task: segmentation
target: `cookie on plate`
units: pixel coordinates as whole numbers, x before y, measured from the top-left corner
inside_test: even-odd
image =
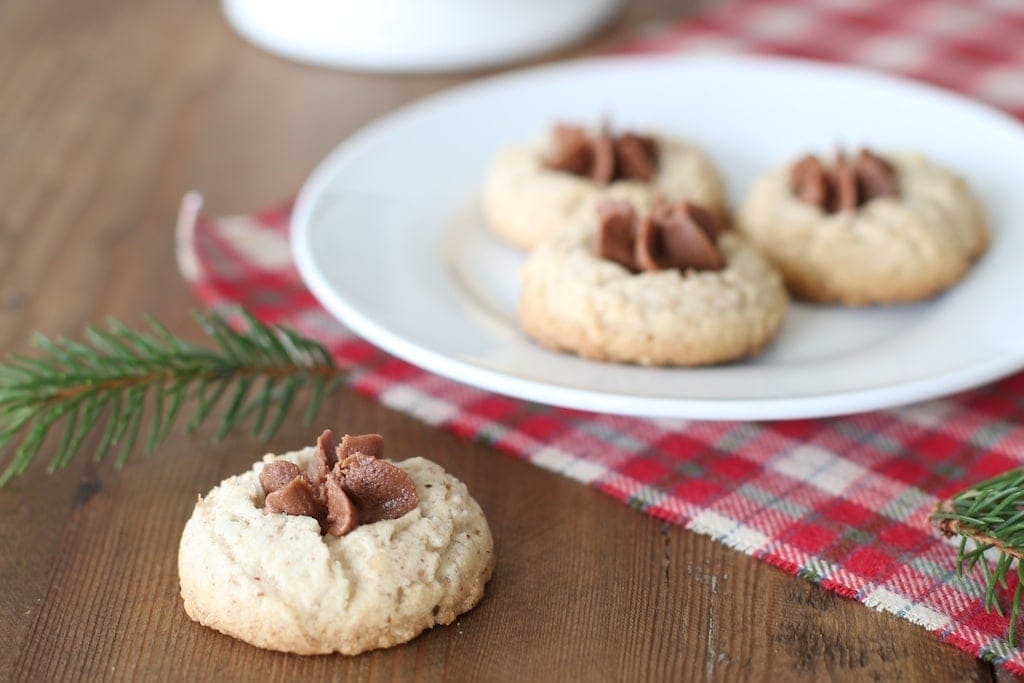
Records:
[[[576,126],[556,125],[546,138],[535,143],[511,146],[499,152],[490,168],[483,192],[483,209],[490,227],[505,240],[524,248],[532,248],[574,220],[574,214],[595,198],[612,189],[620,189],[651,198],[659,195],[671,203],[689,199],[725,218],[725,197],[722,182],[707,156],[693,144],[664,135],[644,135],[628,132],[614,134],[607,127],[591,130]]]
[[[181,591],[186,612],[195,621],[262,648],[302,654],[342,653],[351,655],[404,642],[436,624],[447,624],[480,601],[494,563],[492,538],[484,514],[462,483],[431,461],[419,457],[393,463],[380,457],[384,441],[377,435],[345,436],[335,451],[330,432],[323,433],[316,446],[278,456],[267,455],[249,471],[227,479],[198,501],[183,533],[179,553]]]
[[[733,233],[721,230],[712,212],[690,202],[673,205],[655,203],[649,207],[620,199],[603,199],[581,214],[578,221],[534,250],[523,267],[519,312],[520,324],[527,334],[547,347],[572,352],[591,359],[661,366],[687,366],[718,363],[756,354],[773,338],[781,326],[787,306],[787,295],[779,273],[754,249]]]
[[[770,171],[754,183],[737,218],[737,228],[778,265],[793,295],[813,301],[861,305],[906,302],[927,298],[957,283],[986,248],[990,239],[981,207],[962,178],[918,154],[876,154],[864,149],[851,157],[840,153],[826,161],[810,155]]]

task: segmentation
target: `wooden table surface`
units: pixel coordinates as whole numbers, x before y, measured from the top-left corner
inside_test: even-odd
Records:
[[[65,472],[48,477],[41,464],[0,492],[0,680],[326,678],[383,679],[817,679],[988,680],[1002,675],[906,622],[865,608],[689,532],[658,522],[593,490],[341,391],[327,403],[320,420],[339,431],[385,433],[390,453],[427,454],[464,480],[487,513],[496,540],[497,570],[482,604],[450,626],[433,630],[405,645],[352,658],[290,656],[259,650],[194,624],[185,615],[177,592],[176,545],[197,494],[246,467],[265,450],[287,450],[310,443],[316,434],[292,419],[269,445],[239,436],[213,446],[209,432],[190,437],[180,428],[152,457],[134,459],[122,472],[82,457]],[[111,313],[129,322],[149,312],[183,335],[196,335],[187,311],[197,306],[174,266],[172,225],[182,192],[199,187],[213,212],[242,212],[290,195],[324,154],[353,130],[398,105],[467,78],[367,76],[294,65],[260,52],[234,36],[211,1],[11,0],[0,4],[0,350],[26,350],[32,329],[68,336]],[[593,52],[609,45],[638,24],[692,12],[696,4],[637,0],[605,33],[567,54]]]

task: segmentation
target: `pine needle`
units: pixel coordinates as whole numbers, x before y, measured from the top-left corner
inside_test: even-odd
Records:
[[[1007,641],[1011,647],[1015,647],[1022,600],[1024,596],[1024,569],[1021,564],[1024,553],[1024,469],[1016,469],[977,484],[947,500],[941,502],[931,517],[932,522],[947,536],[961,536],[958,557],[958,575],[963,575],[964,570],[973,570],[979,563],[986,589],[984,602],[986,610],[1004,613],[997,597],[997,588],[1008,589],[1007,578],[1013,570],[1018,580],[1012,596]],[[992,563],[984,556],[987,550],[994,550],[996,558]]]
[[[213,349],[192,344],[174,335],[158,322],[147,317],[143,330],[133,330],[113,319],[104,327],[86,327],[83,342],[35,335],[33,340],[40,353],[37,358],[11,354],[0,370],[0,487],[25,470],[37,458],[51,430],[63,424],[62,439],[50,455],[49,472],[61,470],[73,460],[90,434],[102,434],[93,458],[99,460],[116,447],[118,468],[137,450],[152,452],[168,437],[184,406],[193,408],[189,429],[195,430],[226,402],[216,433],[218,439],[252,421],[251,434],[267,439],[274,435],[291,410],[298,394],[307,388],[310,397],[304,420],[309,424],[340,373],[324,346],[281,326],[263,324],[243,310],[246,329],[237,332],[214,314],[196,314],[195,319],[213,343]],[[149,416],[149,427],[143,438],[142,422]]]

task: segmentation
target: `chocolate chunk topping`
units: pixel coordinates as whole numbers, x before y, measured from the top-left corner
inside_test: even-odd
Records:
[[[615,178],[616,164],[616,154],[615,141],[607,130],[603,127],[596,135],[592,144],[593,154],[593,163],[590,173],[591,179],[600,184],[608,184]]]
[[[327,507],[328,511],[325,523],[325,532],[336,536],[343,536],[357,527],[360,521],[358,511],[344,489],[337,471],[326,479],[324,486],[326,493]]]
[[[344,436],[337,450],[337,455],[338,461],[344,460],[348,457],[356,453],[360,453],[375,458],[383,457],[384,442],[382,436],[378,434],[367,434],[358,436],[346,435]]]
[[[619,200],[606,200],[597,206],[600,226],[595,245],[596,254],[601,258],[614,261],[634,272],[675,268],[679,269],[718,270],[724,266],[724,261],[715,243],[720,230],[715,214],[689,201],[673,206],[663,204],[656,206],[648,215],[639,218],[630,203]]]
[[[625,133],[617,138],[614,143],[614,151],[620,175],[625,178],[629,178],[647,182],[653,179],[656,172],[657,147],[655,142],[652,138],[629,133]]]
[[[386,461],[367,456],[361,453],[356,453],[339,464],[346,493],[353,499],[358,510],[361,523],[370,523],[387,519],[397,519],[415,508],[419,502],[415,484],[406,472]]]
[[[606,200],[598,205],[597,209],[601,227],[597,234],[596,253],[601,258],[614,261],[631,270],[635,270],[634,255],[634,245],[636,237],[636,213],[630,202],[623,200]]]
[[[861,149],[853,161],[840,152],[830,168],[813,155],[803,157],[792,166],[790,172],[790,188],[794,195],[803,202],[818,206],[827,212],[848,211],[855,210],[872,199],[898,195],[898,189],[894,169],[887,161],[865,149]]]
[[[302,515],[320,519],[324,516],[325,510],[316,497],[308,480],[300,475],[294,478],[285,486],[267,495],[265,503],[266,508],[272,512],[284,513],[297,516]]]
[[[647,182],[653,179],[657,170],[657,143],[652,137],[629,133],[615,135],[604,125],[594,136],[581,127],[558,124],[553,129],[551,149],[545,160],[545,165],[550,169],[567,172],[582,177],[587,177],[600,184],[607,184],[615,180],[636,180]]]
[[[888,162],[866,149],[861,149],[857,158],[857,162],[859,189],[863,196],[870,198],[896,196],[898,191],[894,170]]]
[[[279,460],[265,464],[259,475],[259,481],[266,494],[270,494],[283,488],[297,477],[301,477],[302,473],[299,467],[293,463],[285,460]]]
[[[310,481],[315,483],[322,482],[331,470],[337,460],[334,453],[333,442],[333,434],[331,430],[324,430],[317,440],[317,450],[315,455],[309,466],[309,477]]]
[[[831,189],[831,181],[827,170],[822,162],[815,156],[806,156],[795,163],[791,170],[790,181],[792,191],[803,202],[823,207],[829,205]]]
[[[590,175],[593,164],[593,151],[591,141],[587,133],[583,128],[561,124],[557,124],[554,128],[552,137],[553,141],[552,148],[546,160],[546,164],[550,168],[571,173],[575,175],[584,176]]]
[[[710,240],[714,243],[723,230],[722,226],[715,214],[702,206],[691,202],[685,201],[680,207],[687,216],[689,220],[693,221],[707,236]]]
[[[326,429],[317,440],[316,452],[309,466],[309,475],[304,475],[299,467],[285,459],[265,464],[259,475],[260,482],[267,494],[264,506],[271,512],[314,517],[320,521],[322,532],[342,537],[360,525],[401,517],[416,507],[419,502],[414,481],[403,470],[384,460],[379,460],[384,450],[383,438],[380,434],[345,435],[334,453],[332,432]]]
[[[688,202],[673,207],[658,206],[641,222],[636,244],[636,262],[642,270],[660,270],[669,268],[707,270],[717,270],[723,267],[723,260],[716,246],[717,229],[710,213]]]
[[[833,211],[855,211],[860,202],[860,196],[858,190],[857,173],[855,167],[841,156],[836,162],[833,172]]]

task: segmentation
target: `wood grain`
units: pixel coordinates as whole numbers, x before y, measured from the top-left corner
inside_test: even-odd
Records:
[[[0,680],[155,679],[551,680],[816,679],[991,680],[993,669],[941,643],[921,629],[840,598],[698,536],[660,523],[585,487],[437,430],[343,391],[327,404],[322,420],[343,430],[384,432],[391,452],[432,457],[466,481],[488,514],[497,542],[498,569],[483,604],[450,627],[436,629],[404,646],[355,658],[289,656],[260,651],[189,622],[177,596],[176,546],[196,495],[250,463],[265,447],[240,436],[213,446],[207,433],[188,438],[180,429],[154,456],[133,462],[122,471],[82,458],[65,473],[50,477],[39,466],[0,493]],[[68,335],[110,313],[129,321],[148,311],[185,334],[192,330],[186,312],[195,305],[173,264],[171,227],[182,192],[201,187],[213,212],[245,211],[290,194],[325,152],[354,129],[400,104],[465,78],[364,76],[293,65],[257,51],[231,33],[211,1],[19,0],[0,4],[0,349],[25,350],[30,329]],[[601,49],[638,24],[695,10],[698,4],[636,0],[616,25],[572,54]],[[309,442],[312,435],[295,420],[266,449],[283,451]]]

